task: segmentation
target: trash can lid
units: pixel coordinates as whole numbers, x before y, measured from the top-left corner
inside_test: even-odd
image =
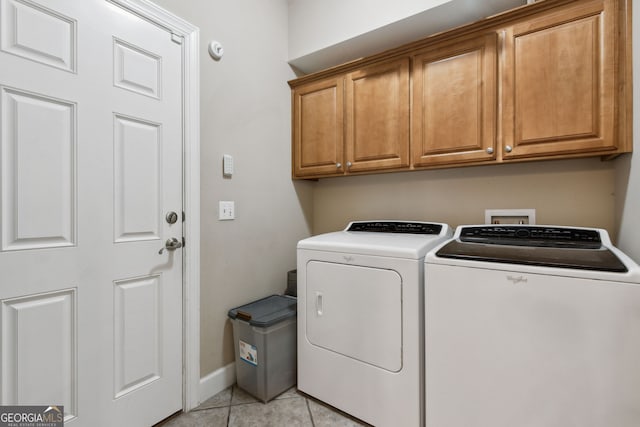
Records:
[[[238,319],[248,321],[251,326],[267,327],[289,318],[297,315],[297,298],[285,295],[272,295],[239,307],[229,310],[228,315],[231,319]]]

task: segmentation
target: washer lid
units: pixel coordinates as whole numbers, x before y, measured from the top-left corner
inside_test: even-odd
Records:
[[[452,233],[450,226],[442,223],[429,223],[398,221],[373,221],[368,223],[375,223],[379,231],[342,231],[323,234],[315,236],[302,240],[298,243],[298,249],[305,249],[368,255],[386,256],[411,259],[419,259],[424,257],[427,252],[438,244],[451,237]],[[415,233],[415,229],[437,231],[437,234]],[[347,228],[347,230],[355,224],[360,223],[351,223]],[[369,228],[369,226],[362,227],[358,225],[354,228]],[[414,224],[411,227],[405,224]]]
[[[436,252],[437,257],[459,259],[473,261],[481,261],[550,267],[567,268],[587,270],[615,272],[623,273],[629,271],[624,263],[611,251],[603,246],[595,249],[582,248],[584,249],[535,246],[523,246],[462,242],[454,239]]]

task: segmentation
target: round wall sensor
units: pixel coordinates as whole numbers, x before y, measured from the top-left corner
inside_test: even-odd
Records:
[[[221,44],[217,41],[211,41],[208,46],[208,51],[212,58],[216,60],[220,60],[224,54],[224,50]]]

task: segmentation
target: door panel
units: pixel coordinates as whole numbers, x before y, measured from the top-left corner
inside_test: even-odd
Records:
[[[161,313],[161,281],[159,276],[149,276],[128,280],[115,282],[115,299],[114,303],[115,319],[115,370],[114,374],[115,382],[115,398],[136,390],[161,378],[161,322],[159,317]]]
[[[160,98],[160,85],[162,70],[160,62],[161,58],[136,46],[129,44],[125,41],[116,39],[114,42],[114,85],[141,94],[156,98]]]
[[[343,143],[344,139],[343,118],[344,111],[343,78],[337,77],[299,87],[293,92],[294,126],[293,133],[294,165],[294,173],[295,177],[322,175],[342,174],[344,170],[343,165]]]
[[[160,125],[137,119],[115,115],[114,122],[115,201],[115,241],[120,242],[155,239],[160,237],[161,212],[160,199],[161,181],[161,162]]]
[[[70,18],[36,3],[27,1],[5,0],[1,2],[1,44],[2,50],[41,63],[72,72],[76,72],[76,21]]]
[[[75,164],[76,137],[75,133],[76,107],[73,103],[2,86],[1,91],[3,115],[0,123],[2,127],[2,250],[8,250],[71,246],[75,244],[75,201],[76,197]],[[40,134],[46,134],[47,138],[41,138]]]
[[[347,172],[405,167],[409,165],[409,58],[403,58],[390,62],[372,66],[346,74],[346,135],[345,140],[346,150]]]
[[[385,269],[348,265],[317,261],[310,261],[307,266],[306,314],[307,338],[312,344],[371,365],[396,373],[402,369],[402,279],[396,271]]]
[[[616,150],[618,144],[615,133],[615,96],[616,86],[614,70],[616,66],[615,35],[617,6],[610,0],[596,0],[567,6],[529,21],[506,29],[505,36],[503,87],[503,155],[503,159]]]
[[[150,426],[182,408],[182,250],[159,252],[168,238],[182,239],[182,223],[168,224],[163,217],[167,211],[182,212],[182,136],[181,47],[167,31],[104,0],[0,0],[0,96],[0,156],[1,245],[0,250],[2,335],[0,404],[64,404],[65,422],[73,426]]]
[[[2,382],[3,400],[28,405],[39,405],[43,402],[57,402],[64,405],[66,422],[77,415],[77,382],[75,377],[76,367],[76,326],[75,311],[76,289],[70,289],[53,293],[28,296],[3,301],[1,308],[2,314]],[[30,384],[38,384],[35,388],[24,386]]]
[[[497,38],[495,34],[489,34],[483,37],[441,46],[415,56],[413,60],[413,82],[412,165],[416,167],[456,163],[494,160],[496,143],[497,69]]]

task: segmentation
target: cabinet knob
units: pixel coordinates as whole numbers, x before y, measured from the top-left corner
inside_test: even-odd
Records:
[[[336,168],[339,169],[342,167],[342,164],[339,162],[336,163]]]
[[[494,149],[493,147],[489,147],[486,149],[486,153],[488,154],[492,154],[494,153]]]
[[[512,152],[513,148],[509,145],[507,145],[503,148],[506,150],[504,151],[508,153]]]
[[[350,168],[352,165],[353,164],[349,161],[348,160],[346,164],[347,168]]]

